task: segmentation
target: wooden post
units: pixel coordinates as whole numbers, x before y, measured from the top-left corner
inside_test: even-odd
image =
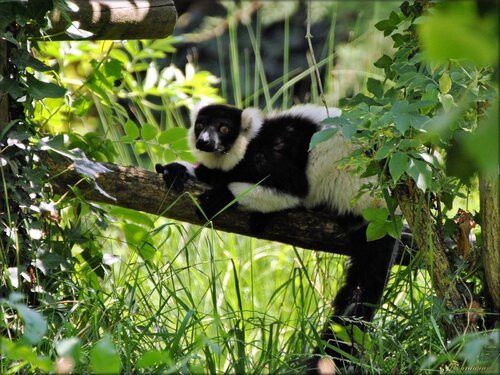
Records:
[[[49,16],[53,29],[48,31],[50,40],[69,40],[73,39],[104,40],[149,39],[157,39],[166,37],[172,33],[177,19],[177,14],[173,0],[72,0],[71,10],[62,13],[59,8],[51,12]]]

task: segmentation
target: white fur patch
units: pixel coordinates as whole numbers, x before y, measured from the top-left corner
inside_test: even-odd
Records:
[[[304,202],[304,205],[309,208],[324,204],[337,211],[341,214],[350,212],[356,214],[361,214],[362,210],[369,207],[381,207],[385,206],[385,200],[365,194],[356,201],[354,205],[351,203],[353,199],[357,194],[362,185],[371,181],[375,181],[373,177],[361,179],[357,176],[344,169],[339,168],[337,161],[349,154],[356,148],[339,133],[328,140],[317,145],[311,151],[309,155],[309,160],[306,172],[308,178],[310,189],[309,193]]]
[[[255,211],[265,213],[275,212],[299,206],[302,202],[298,197],[280,192],[275,189],[254,184],[239,182],[229,183],[228,187],[234,196],[238,198],[238,203],[244,208],[251,211]]]
[[[265,118],[275,118],[285,116],[298,116],[306,118],[318,124],[322,121],[327,118],[338,117],[341,115],[341,109],[333,107],[329,107],[327,112],[326,107],[312,104],[306,104],[304,105],[298,105],[284,111],[274,111],[268,114]]]

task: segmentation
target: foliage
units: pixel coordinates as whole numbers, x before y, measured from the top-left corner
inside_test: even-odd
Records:
[[[168,62],[180,40],[173,37],[158,41],[96,42],[29,42],[25,37],[45,32],[45,13],[51,2],[31,0],[27,2],[2,2],[0,37],[14,50],[9,77],[1,77],[0,90],[8,92],[16,107],[11,123],[1,129],[2,195],[8,204],[2,214],[2,285],[0,304],[1,373],[34,372],[188,373],[300,372],[292,363],[307,356],[318,341],[318,328],[328,313],[328,301],[342,280],[342,258],[183,225],[159,217],[87,201],[74,186],[72,198],[50,195],[50,176],[47,180],[37,160],[42,150],[71,156],[88,182],[102,166],[92,160],[145,166],[177,159],[192,160],[185,140],[187,120],[182,108],[206,96],[218,100],[215,76],[189,63],[182,69]],[[364,68],[367,78],[364,93],[344,102],[345,116],[340,119],[345,136],[370,146],[370,152],[345,161],[345,165],[378,176],[386,192],[405,178],[414,178],[423,190],[453,197],[462,185],[460,180],[444,176],[442,160],[434,155],[436,150],[449,155],[457,143],[467,150],[476,146],[470,134],[479,134],[483,123],[477,124],[478,109],[472,103],[492,98],[488,80],[489,70],[459,61],[431,64],[414,48],[416,19],[407,4],[377,25],[395,42],[396,54],[383,56],[374,67]],[[385,373],[394,362],[402,372],[450,370],[463,364],[489,367],[495,357],[496,332],[461,337],[447,345],[437,324],[448,316],[432,295],[428,276],[416,266],[396,269],[390,283],[384,305],[373,324],[368,341],[373,349],[365,352],[358,364],[367,371]],[[251,74],[222,78],[244,95],[237,104],[254,102],[263,94],[268,107],[291,101],[291,88],[314,74],[314,66],[297,73],[284,64],[283,78],[268,84],[259,50],[265,42],[250,22],[237,24],[238,7],[223,21],[229,24],[231,68],[236,70],[243,58],[238,51],[239,25],[253,37],[252,52],[256,57],[254,85],[245,86]],[[400,231],[401,221],[394,225],[393,212],[384,209],[366,211],[374,238],[388,232],[394,235]],[[348,43],[361,51],[388,49],[363,36]],[[321,65],[333,68],[333,24]],[[450,130],[467,135],[454,143]],[[489,159],[482,156],[476,162],[488,169]],[[343,62],[347,67],[359,62],[353,57]],[[273,95],[269,89],[280,86]]]
[[[496,107],[496,89],[492,80],[493,69],[475,65],[465,58],[438,62],[426,59],[425,52],[421,51],[417,39],[417,25],[422,24],[423,35],[435,34],[436,30],[428,28],[440,23],[441,17],[420,16],[419,2],[411,6],[405,1],[399,12],[393,11],[388,19],[379,22],[375,26],[393,40],[396,51],[393,56],[383,55],[373,64],[384,71],[385,79],[381,81],[373,78],[367,78],[366,92],[341,101],[344,111],[340,118],[327,120],[328,125],[340,125],[344,136],[364,146],[363,151],[358,151],[344,164],[355,168],[367,175],[378,175],[380,188],[387,191],[406,178],[413,179],[421,191],[440,196],[447,209],[451,209],[454,196],[460,195],[461,187],[466,180],[453,178],[453,172],[459,173],[458,177],[467,178],[482,165],[484,171],[493,169],[497,159],[493,153],[499,148],[493,146],[499,141],[490,122],[495,112],[484,113],[484,107]],[[461,161],[460,170],[452,165],[457,161],[446,157],[454,152],[457,140],[469,136],[472,140],[467,150],[475,150],[468,155],[469,160],[479,153],[480,164],[472,163],[469,170]],[[488,127],[487,133],[491,135],[491,148],[480,143],[485,139],[474,134],[482,133],[482,126]],[[428,36],[428,43],[439,43]],[[460,5],[452,7],[455,11],[460,10]],[[326,128],[323,133],[331,132],[331,128]],[[489,48],[494,48],[494,38]],[[435,47],[430,53],[440,47]]]

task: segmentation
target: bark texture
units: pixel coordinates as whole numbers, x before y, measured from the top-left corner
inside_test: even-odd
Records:
[[[492,298],[494,306],[497,312],[500,311],[500,219],[499,182],[498,177],[492,176],[480,176],[480,208],[482,219],[482,252],[483,262],[488,289]]]
[[[462,295],[457,288],[452,266],[446,255],[446,247],[443,239],[437,228],[429,207],[422,193],[418,189],[414,181],[409,178],[405,183],[397,186],[394,193],[403,214],[409,225],[417,245],[425,261],[427,269],[431,275],[433,287],[436,293],[438,298],[442,299],[449,310],[454,313],[452,320],[454,324],[444,323],[444,327],[447,337],[451,338],[458,334],[464,333],[473,328],[467,321],[467,315],[464,313],[468,307],[466,302],[469,298]]]
[[[71,23],[78,30],[93,33],[87,37],[83,34],[83,39],[98,40],[155,39],[160,39],[172,34],[177,18],[177,14],[173,0],[137,0],[133,1],[125,0],[71,0],[75,6],[67,13],[68,19],[58,8],[49,15],[53,29],[48,31],[49,34],[56,34],[50,36],[51,40],[71,40],[70,36],[64,32]]]
[[[112,199],[102,194],[75,169],[75,163],[58,155],[53,157],[47,154],[43,155],[43,163],[47,167],[54,189],[61,194],[69,191],[71,186],[77,185],[87,199],[116,205],[199,225],[207,224],[195,214],[194,200],[209,188],[205,184],[192,180],[187,183],[185,192],[180,195],[167,191],[160,175],[137,167],[120,166],[109,163],[99,163],[108,170],[97,175],[95,181]],[[284,243],[312,250],[317,250],[346,255],[350,255],[350,245],[353,241],[345,227],[339,224],[329,212],[298,209],[277,213],[262,233],[256,234],[250,232],[249,223],[249,214],[239,209],[232,208],[225,211],[214,220],[213,225],[216,229]],[[401,251],[397,261],[404,264],[408,262],[410,257],[408,251],[403,251],[403,244],[411,244],[411,234],[405,234],[400,247]]]

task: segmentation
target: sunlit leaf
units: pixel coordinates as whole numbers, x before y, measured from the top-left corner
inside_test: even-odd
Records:
[[[122,141],[126,141],[124,140],[131,141],[137,139],[140,135],[140,131],[137,125],[131,120],[127,120],[127,121],[124,126],[124,130],[126,135],[125,137],[122,137]]]
[[[121,364],[120,359],[115,347],[110,338],[107,336],[100,341],[91,348],[90,353],[90,366],[93,372],[99,374],[117,374],[120,372]]]
[[[449,76],[445,71],[441,76],[439,80],[439,89],[441,93],[442,94],[446,94],[450,91],[452,84],[452,82]]]
[[[496,15],[492,14],[490,16],[480,17],[477,12],[476,3],[471,1],[457,1],[446,4],[436,12],[428,16],[418,27],[419,36],[424,48],[424,53],[431,59],[445,62],[451,59],[465,59],[482,66],[495,65],[498,61],[498,29]]]
[[[366,232],[367,241],[374,241],[382,238],[387,234],[386,223],[384,222],[380,222],[376,221],[378,222],[370,222],[367,227]]]
[[[371,207],[373,208],[368,208],[363,210],[362,214],[364,218],[368,221],[372,222],[376,221],[377,222],[385,222],[388,216],[388,210],[385,208],[381,208]]]
[[[188,130],[189,129],[178,127],[174,127],[166,130],[160,133],[158,137],[158,143],[163,144],[169,144],[179,140],[179,139],[186,138]]]
[[[152,350],[146,352],[139,357],[136,367],[140,369],[151,367],[158,365],[170,364],[173,362],[171,354],[168,351]]]
[[[409,166],[406,171],[409,176],[413,178],[417,185],[417,187],[423,191],[426,191],[431,186],[432,178],[432,169],[428,164],[423,161],[411,158],[409,164]]]
[[[143,124],[141,128],[141,136],[145,141],[149,141],[155,138],[156,135],[158,131],[157,127],[151,124],[147,123],[145,124]]]

